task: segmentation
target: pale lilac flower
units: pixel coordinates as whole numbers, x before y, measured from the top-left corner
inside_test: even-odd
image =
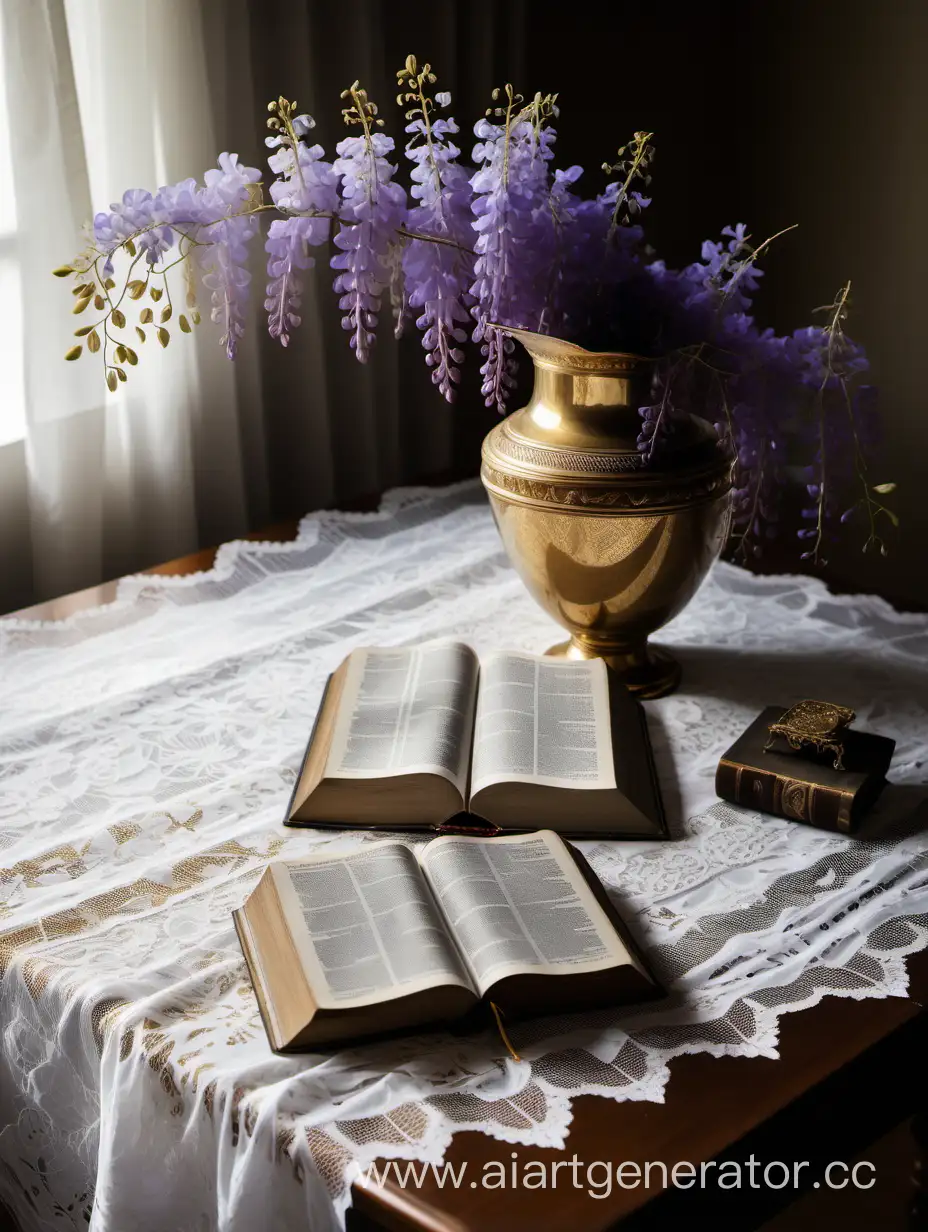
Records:
[[[553,156],[554,129],[538,128],[526,119],[513,122],[508,128],[482,119],[473,128],[478,140],[472,155],[480,166],[470,181],[474,194],[472,208],[476,238],[475,279],[470,290],[476,303],[472,311],[476,324],[472,338],[480,344],[484,360],[481,370],[485,403],[505,411],[508,393],[514,385],[513,343],[494,326],[501,324],[532,328],[538,322],[546,278],[544,233],[550,228],[544,211],[548,201],[548,162]]]
[[[121,243],[152,223],[153,199],[151,193],[140,189],[130,189],[125,192],[121,202],[111,204],[110,212],[101,212],[95,215],[93,226],[94,239],[98,248],[106,254],[103,270],[105,276],[111,276],[113,272],[112,255]]]
[[[412,136],[405,153],[413,163],[411,194],[419,202],[408,214],[408,229],[420,235],[434,236],[449,242],[438,243],[412,238],[402,254],[409,306],[423,308],[415,324],[423,331],[423,344],[433,383],[450,403],[454,399],[464,353],[461,347],[467,337],[465,329],[473,300],[468,289],[473,279],[473,235],[468,172],[457,163],[460,150],[449,138],[459,130],[453,118],[426,120],[420,116],[405,127]],[[444,107],[450,104],[450,94],[440,91],[435,97]]]
[[[829,321],[782,337],[756,326],[752,303],[761,275],[745,224],[722,228],[721,238],[703,243],[699,260],[677,270],[654,258],[640,224],[647,178],[626,159],[608,169],[619,177],[596,196],[579,195],[580,167],[550,171],[556,134],[545,120],[557,110],[539,96],[526,108],[508,87],[508,125],[484,119],[475,126],[474,174],[460,166],[454,119],[421,114],[407,126],[413,201],[394,180],[393,141],[370,127],[380,123],[363,90],[349,93],[365,134],[340,142],[334,165],[304,140],[314,124],[309,116],[287,117],[299,148],[291,149],[292,134],[270,136],[271,200],[280,212],[267,236],[269,332],[286,346],[300,318],[301,272],[312,265],[311,249],[329,238],[331,215],[339,219],[332,265],[345,327],[359,361],[367,360],[384,292],[389,293],[398,333],[414,308],[433,382],[450,402],[459,382],[469,314],[482,352],[482,395],[502,411],[514,384],[514,345],[499,326],[522,327],[556,335],[594,350],[631,351],[653,358],[655,369],[650,405],[639,408],[641,465],[660,465],[662,451],[674,449],[689,415],[701,416],[716,426],[720,448],[731,454],[735,540],[747,559],[778,529],[778,505],[796,456],[805,463],[801,539],[816,561],[828,537],[857,515],[869,528],[868,545],[885,550],[874,526],[896,518],[878,499],[894,485],[869,483],[864,459],[876,441],[872,391],[851,385],[866,367],[864,351],[844,334],[848,287],[828,309]],[[109,277],[115,253],[130,237],[155,271],[173,247],[203,271],[230,358],[242,333],[248,288],[247,247],[258,228],[251,187],[260,175],[224,153],[201,187],[192,178],[151,193],[135,188],[93,219],[94,246]],[[450,106],[450,94],[438,92],[437,106]],[[646,134],[636,134],[635,159]]]
[[[386,157],[394,148],[393,139],[375,132],[368,135],[347,138],[338,144],[334,170],[341,178],[341,216],[344,220],[333,240],[339,251],[329,264],[340,272],[332,284],[340,296],[339,305],[343,312],[342,327],[351,333],[350,343],[360,362],[366,362],[372,345],[383,292],[391,283],[391,249],[398,241],[398,231],[404,224],[406,212],[406,194],[402,186],[392,182],[394,168]]]
[[[258,221],[254,215],[245,213],[249,202],[249,185],[260,181],[261,173],[256,169],[241,166],[237,155],[225,153],[218,158],[219,167],[206,171],[204,188],[197,194],[202,220],[215,220],[201,228],[198,239],[204,246],[195,248],[194,253],[202,271],[204,285],[211,291],[212,319],[221,325],[223,332],[220,340],[231,360],[235,358],[237,344],[243,333],[250,275],[247,269],[248,243],[258,231]]]
[[[165,225],[158,230],[156,243],[146,246],[148,263],[154,265],[176,242],[175,230],[179,236],[192,235],[192,231],[202,219],[197,181],[191,177],[171,186],[164,186],[158,190],[152,209],[152,217],[164,221]],[[138,242],[143,246],[143,239]]]
[[[300,324],[299,308],[301,304],[302,282],[298,272],[312,267],[315,262],[308,249],[326,242],[330,233],[330,217],[299,216],[314,213],[334,215],[338,208],[337,176],[331,164],[324,160],[324,149],[318,145],[308,146],[299,140],[296,153],[278,137],[268,137],[266,142],[271,148],[281,147],[267,161],[278,177],[270,187],[270,196],[279,209],[293,216],[274,220],[270,225],[265,247],[268,254],[268,282],[265,301],[270,335],[279,339],[283,346],[288,346],[291,330]],[[315,125],[310,116],[298,116],[293,121],[293,128],[299,137]]]

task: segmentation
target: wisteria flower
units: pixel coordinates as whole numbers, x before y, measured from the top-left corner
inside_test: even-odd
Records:
[[[253,213],[246,212],[250,197],[250,186],[260,181],[260,170],[240,165],[237,154],[224,153],[219,156],[218,167],[205,172],[205,187],[199,193],[201,217],[212,220],[203,226],[195,252],[203,273],[203,284],[211,291],[212,319],[222,327],[221,342],[231,360],[235,358],[238,342],[242,338],[251,275],[247,268],[248,244],[258,231],[258,221]]]
[[[470,201],[469,172],[457,162],[461,151],[452,139],[459,129],[453,118],[433,118],[433,105],[426,88],[435,79],[428,64],[420,71],[412,56],[397,77],[406,91],[402,97],[413,106],[406,112],[406,132],[412,135],[405,152],[413,164],[411,196],[419,203],[408,212],[408,230],[414,235],[430,238],[411,238],[403,253],[403,266],[409,306],[422,309],[415,323],[423,333],[423,344],[433,383],[450,403],[455,399],[472,301],[470,289],[474,274]],[[434,100],[442,107],[450,106],[451,94],[438,91]]]
[[[395,146],[392,139],[374,130],[378,123],[376,107],[356,83],[342,95],[351,99],[351,105],[344,112],[347,121],[361,125],[363,136],[347,138],[338,144],[334,171],[341,179],[341,225],[333,240],[339,251],[329,264],[340,272],[332,284],[340,296],[339,305],[343,312],[342,327],[351,334],[350,344],[360,362],[366,362],[372,345],[383,292],[391,283],[391,250],[399,241],[399,232],[405,222],[406,194],[401,185],[393,182],[394,168],[387,158]]]
[[[267,137],[267,144],[278,151],[267,160],[278,177],[270,187],[270,196],[275,205],[288,216],[271,222],[265,247],[268,254],[268,278],[265,302],[269,333],[285,346],[289,344],[291,330],[299,326],[302,289],[301,272],[313,267],[314,261],[309,250],[326,242],[329,238],[331,221],[338,208],[337,175],[331,163],[325,161],[323,148],[318,145],[307,146],[302,139],[315,124],[309,115],[292,116],[292,105],[281,99],[277,104],[278,136]]]
[[[873,391],[859,382],[868,364],[862,348],[847,335],[849,285],[824,311],[824,320],[782,336],[756,324],[753,304],[763,274],[759,261],[777,235],[757,245],[744,222],[724,227],[689,264],[671,268],[649,247],[642,223],[651,199],[652,133],[638,131],[603,167],[607,179],[593,184],[580,167],[555,168],[557,96],[536,94],[528,102],[509,85],[493,92],[491,109],[474,125],[473,168],[462,163],[450,92],[435,89],[436,75],[410,55],[396,77],[404,113],[411,199],[398,179],[394,146],[375,105],[356,81],[344,94],[343,117],[351,129],[330,163],[310,137],[315,122],[282,97],[269,104],[268,163],[274,178],[264,199],[257,172],[226,152],[200,183],[190,177],[152,192],[136,187],[95,217],[87,249],[58,275],[75,277],[75,314],[93,305],[97,319],[79,327],[66,359],[99,353],[110,390],[127,379],[139,357],[126,340],[127,310],[139,300],[137,335],[142,343],[150,326],[167,346],[172,318],[186,334],[200,321],[197,311],[174,318],[167,275],[177,265],[188,275],[187,307],[196,305],[192,269],[202,274],[228,356],[234,357],[244,329],[250,283],[249,246],[267,212],[265,300],[270,335],[287,347],[300,320],[302,279],[313,264],[312,250],[333,238],[334,285],[351,347],[361,363],[369,359],[384,295],[389,296],[397,337],[414,317],[433,384],[450,403],[459,394],[469,333],[481,350],[480,385],[485,404],[506,411],[515,385],[515,344],[504,330],[519,327],[562,338],[592,350],[633,353],[651,359],[654,373],[648,405],[639,409],[640,466],[658,467],[693,415],[709,422],[733,466],[733,544],[745,560],[756,556],[781,523],[781,496],[802,464],[804,490],[799,537],[803,557],[821,563],[830,541],[847,522],[865,528],[865,547],[885,551],[881,530],[896,517],[883,501],[895,485],[869,482],[867,465],[878,439]],[[128,272],[117,287],[117,262]]]
[[[532,327],[538,323],[546,272],[544,235],[548,228],[544,208],[548,200],[548,163],[553,157],[554,130],[543,122],[554,113],[553,100],[537,97],[527,110],[520,107],[521,98],[506,87],[506,106],[496,108],[502,124],[479,120],[474,129],[478,141],[473,150],[474,161],[480,165],[471,180],[476,241],[475,279],[470,291],[475,300],[473,341],[480,343],[484,358],[482,391],[486,404],[503,411],[515,380],[511,340],[503,336],[497,325]]]

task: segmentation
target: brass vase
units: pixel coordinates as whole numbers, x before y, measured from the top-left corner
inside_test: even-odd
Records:
[[[534,389],[529,405],[496,425],[483,442],[481,475],[508,555],[533,597],[572,635],[547,653],[575,658],[603,657],[620,674],[631,691],[643,699],[662,696],[678,686],[680,666],[665,649],[649,644],[648,637],[680,611],[695,593],[728,535],[731,462],[719,447],[714,429],[696,416],[675,427],[646,466],[635,444],[642,424],[637,408],[649,404],[653,362],[630,354],[589,352],[573,344],[520,329],[505,330],[526,348],[534,363]]]

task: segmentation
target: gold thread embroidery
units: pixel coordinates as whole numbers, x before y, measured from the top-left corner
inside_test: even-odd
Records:
[[[127,823],[117,823],[108,828],[108,832],[114,839],[118,845],[122,845],[141,835],[143,832],[142,827],[136,823],[125,822]]]
[[[166,833],[170,834],[180,829],[184,829],[192,833],[203,816],[203,809],[196,809],[194,813],[185,821],[179,821],[170,813],[164,813],[171,823],[171,825]]]
[[[252,847],[247,847],[235,840],[228,840],[203,853],[187,857],[175,865],[171,871],[172,885],[167,885],[145,877],[87,899],[81,905],[40,919],[28,927],[0,933],[0,976],[5,974],[17,952],[28,946],[82,933],[119,914],[136,898],[149,898],[154,907],[161,906],[171,898],[203,883],[209,872],[222,868],[231,873],[246,859],[258,857],[272,858],[274,851],[263,853]]]

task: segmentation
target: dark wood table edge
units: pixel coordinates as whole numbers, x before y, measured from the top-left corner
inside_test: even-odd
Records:
[[[694,1054],[672,1058],[664,1105],[616,1102],[594,1094],[573,1100],[574,1118],[564,1150],[586,1160],[663,1160],[670,1170],[675,1162],[746,1160],[752,1152],[760,1159],[807,1160],[812,1166],[801,1171],[804,1187],[786,1192],[740,1195],[739,1204],[710,1190],[670,1190],[653,1195],[633,1189],[610,1201],[590,1200],[572,1216],[552,1209],[550,1189],[543,1205],[521,1191],[520,1220],[538,1232],[602,1232],[621,1227],[624,1232],[659,1232],[697,1216],[697,1226],[729,1227],[748,1232],[806,1193],[815,1184],[815,1161],[847,1160],[905,1118],[928,1108],[928,1010],[928,950],[909,955],[910,996],[852,1001],[829,994],[814,1007],[786,1014],[780,1019],[779,1060]],[[355,1185],[351,1232],[372,1230],[445,1232],[503,1232],[511,1223],[493,1218],[490,1212],[450,1212],[442,1201],[450,1193],[430,1179],[411,1193],[394,1181],[382,1187]],[[531,1158],[549,1162],[559,1154],[552,1149],[516,1146],[467,1129],[455,1135],[444,1159],[455,1165],[516,1157],[519,1169]],[[754,1082],[754,1101],[745,1098],[740,1109],[726,1108],[727,1118],[692,1116],[694,1109],[712,1109],[714,1099],[750,1089],[757,1065],[766,1067],[762,1083]],[[673,1125],[674,1117],[682,1108],[698,1126]],[[910,1071],[892,1082],[888,1069]]]
[[[49,600],[0,616],[0,621],[10,618],[55,622],[67,619],[74,615],[110,604],[116,600],[120,579],[113,579],[71,594]],[[211,547],[140,571],[145,576],[185,576],[208,571],[213,567],[219,548]],[[296,537],[300,519],[291,519],[243,537],[245,542],[289,542]]]

